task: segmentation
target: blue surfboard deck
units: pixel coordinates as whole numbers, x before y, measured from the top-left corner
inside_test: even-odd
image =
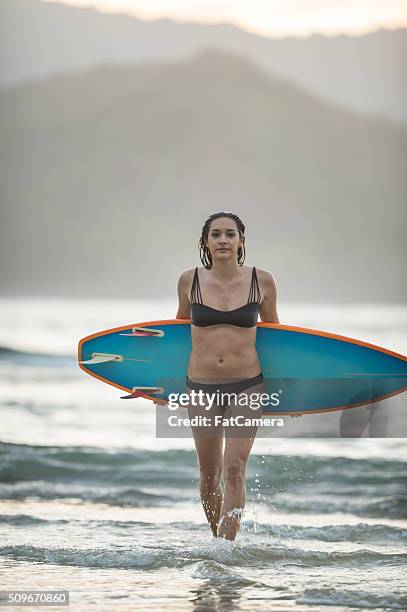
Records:
[[[265,406],[264,413],[287,414],[293,412],[324,412],[361,406],[407,391],[407,357],[394,352],[362,341],[317,330],[267,323],[257,323],[256,345],[265,382],[265,393],[278,393],[279,406]],[[180,320],[152,321],[132,324],[95,333],[80,340],[78,348],[78,359],[80,367],[88,374],[130,393],[135,390],[140,396],[154,401],[167,400],[170,393],[182,393],[186,391],[185,381],[191,349],[191,320]]]

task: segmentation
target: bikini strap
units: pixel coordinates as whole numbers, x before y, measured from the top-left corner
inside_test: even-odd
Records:
[[[253,265],[252,275],[252,279],[249,296],[248,301],[248,303],[252,303],[255,302],[260,303],[261,299],[261,296],[258,282],[256,269]]]
[[[198,303],[203,304],[200,287],[199,280],[198,271],[198,267],[196,267],[193,279],[190,296],[190,303]]]

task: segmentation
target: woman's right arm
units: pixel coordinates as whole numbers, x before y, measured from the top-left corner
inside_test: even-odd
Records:
[[[177,319],[190,319],[190,303],[188,294],[188,290],[191,283],[191,271],[188,270],[182,273],[179,278],[177,288],[179,304],[178,305],[178,310],[176,316]]]
[[[184,271],[181,275],[178,280],[177,290],[179,302],[178,307],[178,311],[175,319],[190,319],[190,305],[189,298],[187,293],[189,285],[191,282],[189,271]],[[154,401],[154,405],[168,405],[168,401],[158,400],[160,401]]]

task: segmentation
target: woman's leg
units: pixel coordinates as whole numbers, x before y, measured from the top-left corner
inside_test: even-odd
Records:
[[[246,500],[246,471],[248,459],[257,433],[257,426],[244,428],[236,427],[226,429],[225,446],[223,463],[224,491],[224,498],[221,510],[221,518],[217,536],[230,540],[234,540],[237,534]],[[249,406],[239,405],[239,398],[246,393],[254,401],[259,394],[264,392],[264,382],[259,384],[244,391],[237,396],[236,402],[232,402],[225,412],[225,418],[236,416],[250,417],[252,418],[261,417],[262,411],[261,407],[253,411]]]
[[[223,415],[224,409],[214,405],[210,410],[205,410],[205,406],[191,406],[188,407],[189,419],[201,415],[213,420],[210,426],[191,426],[199,465],[200,483],[200,494],[201,500],[208,522],[215,537],[217,536],[218,525],[223,498],[221,483],[223,464],[223,426],[215,426],[213,417],[218,414]],[[191,392],[188,388],[186,392]]]
[[[222,468],[223,438],[218,436],[214,438],[194,436],[195,446],[199,463],[200,483],[200,495],[205,514],[214,536],[217,537],[218,526],[223,499],[223,494],[221,486]]]

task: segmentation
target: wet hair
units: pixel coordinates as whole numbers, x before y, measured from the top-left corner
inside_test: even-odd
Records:
[[[237,261],[239,265],[243,265],[245,258],[245,238],[244,234],[245,230],[245,226],[241,220],[235,213],[221,211],[211,215],[206,221],[202,229],[202,234],[198,244],[201,262],[206,269],[210,269],[212,266],[212,257],[209,249],[204,242],[208,240],[210,226],[213,220],[224,217],[233,219],[236,223],[240,238],[242,241],[242,246],[238,248],[237,255]]]

